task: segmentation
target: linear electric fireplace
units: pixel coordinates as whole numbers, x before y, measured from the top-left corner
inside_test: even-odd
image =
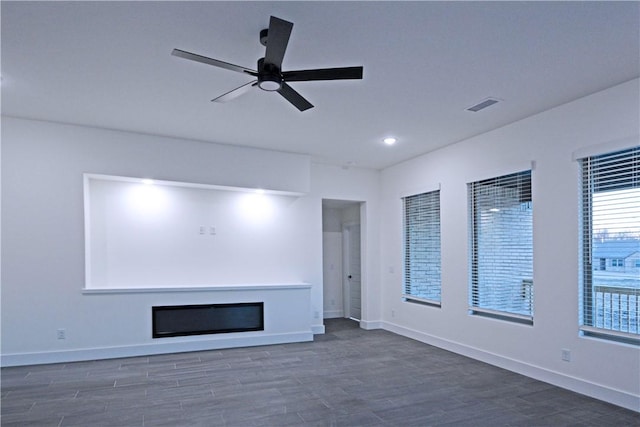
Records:
[[[192,305],[170,306],[152,306],[152,338],[157,338],[209,334],[254,331],[264,331],[264,302],[252,302],[249,303]]]

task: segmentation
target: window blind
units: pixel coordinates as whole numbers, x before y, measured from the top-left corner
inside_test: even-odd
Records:
[[[404,253],[404,295],[405,299],[437,305],[441,304],[441,261],[440,238],[440,190],[404,197],[404,238],[405,242]]]
[[[533,237],[531,183],[531,170],[521,172],[475,182],[468,183],[469,209],[470,282],[469,303],[471,313],[495,316],[512,320],[533,321]]]
[[[579,159],[581,167],[581,201],[580,266],[581,272],[580,295],[580,323],[583,333],[640,343],[640,147],[628,149]]]

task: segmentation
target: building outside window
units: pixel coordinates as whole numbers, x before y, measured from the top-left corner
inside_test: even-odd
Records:
[[[529,323],[533,321],[533,297],[534,293],[533,270],[533,211],[531,191],[531,171],[530,170],[468,184],[469,208],[470,285],[469,298],[469,305],[471,314],[493,316],[505,319]]]
[[[579,159],[581,171],[580,291],[580,326],[582,334],[640,344],[640,146],[628,149]]]
[[[440,226],[440,191],[436,190],[403,198],[404,216],[404,289],[403,296],[406,300],[439,306],[441,302],[441,275]]]

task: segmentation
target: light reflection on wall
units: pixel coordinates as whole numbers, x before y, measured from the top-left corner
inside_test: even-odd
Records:
[[[127,205],[135,215],[147,217],[156,217],[166,212],[169,202],[169,197],[165,190],[161,186],[145,184],[133,185],[127,190],[126,199]]]
[[[273,217],[275,212],[275,205],[274,200],[267,195],[259,193],[248,193],[244,194],[240,194],[238,201],[238,213],[243,220],[252,225],[259,225],[269,223]]]

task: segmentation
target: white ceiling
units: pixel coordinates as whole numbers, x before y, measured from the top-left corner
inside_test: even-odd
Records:
[[[639,76],[640,2],[15,2],[1,1],[1,36],[2,114],[9,116],[56,121],[136,132],[310,154],[317,161],[379,169],[481,133]],[[290,83],[316,107],[301,113],[277,94],[255,90],[229,103],[213,103],[209,100],[251,80],[248,76],[171,56],[173,47],[255,69],[256,60],[265,53],[257,38],[260,30],[267,27],[270,14],[295,23],[283,65],[284,70],[364,65],[364,80]],[[490,96],[504,101],[476,114],[464,110]],[[398,143],[391,148],[380,141],[389,134],[398,137]]]

